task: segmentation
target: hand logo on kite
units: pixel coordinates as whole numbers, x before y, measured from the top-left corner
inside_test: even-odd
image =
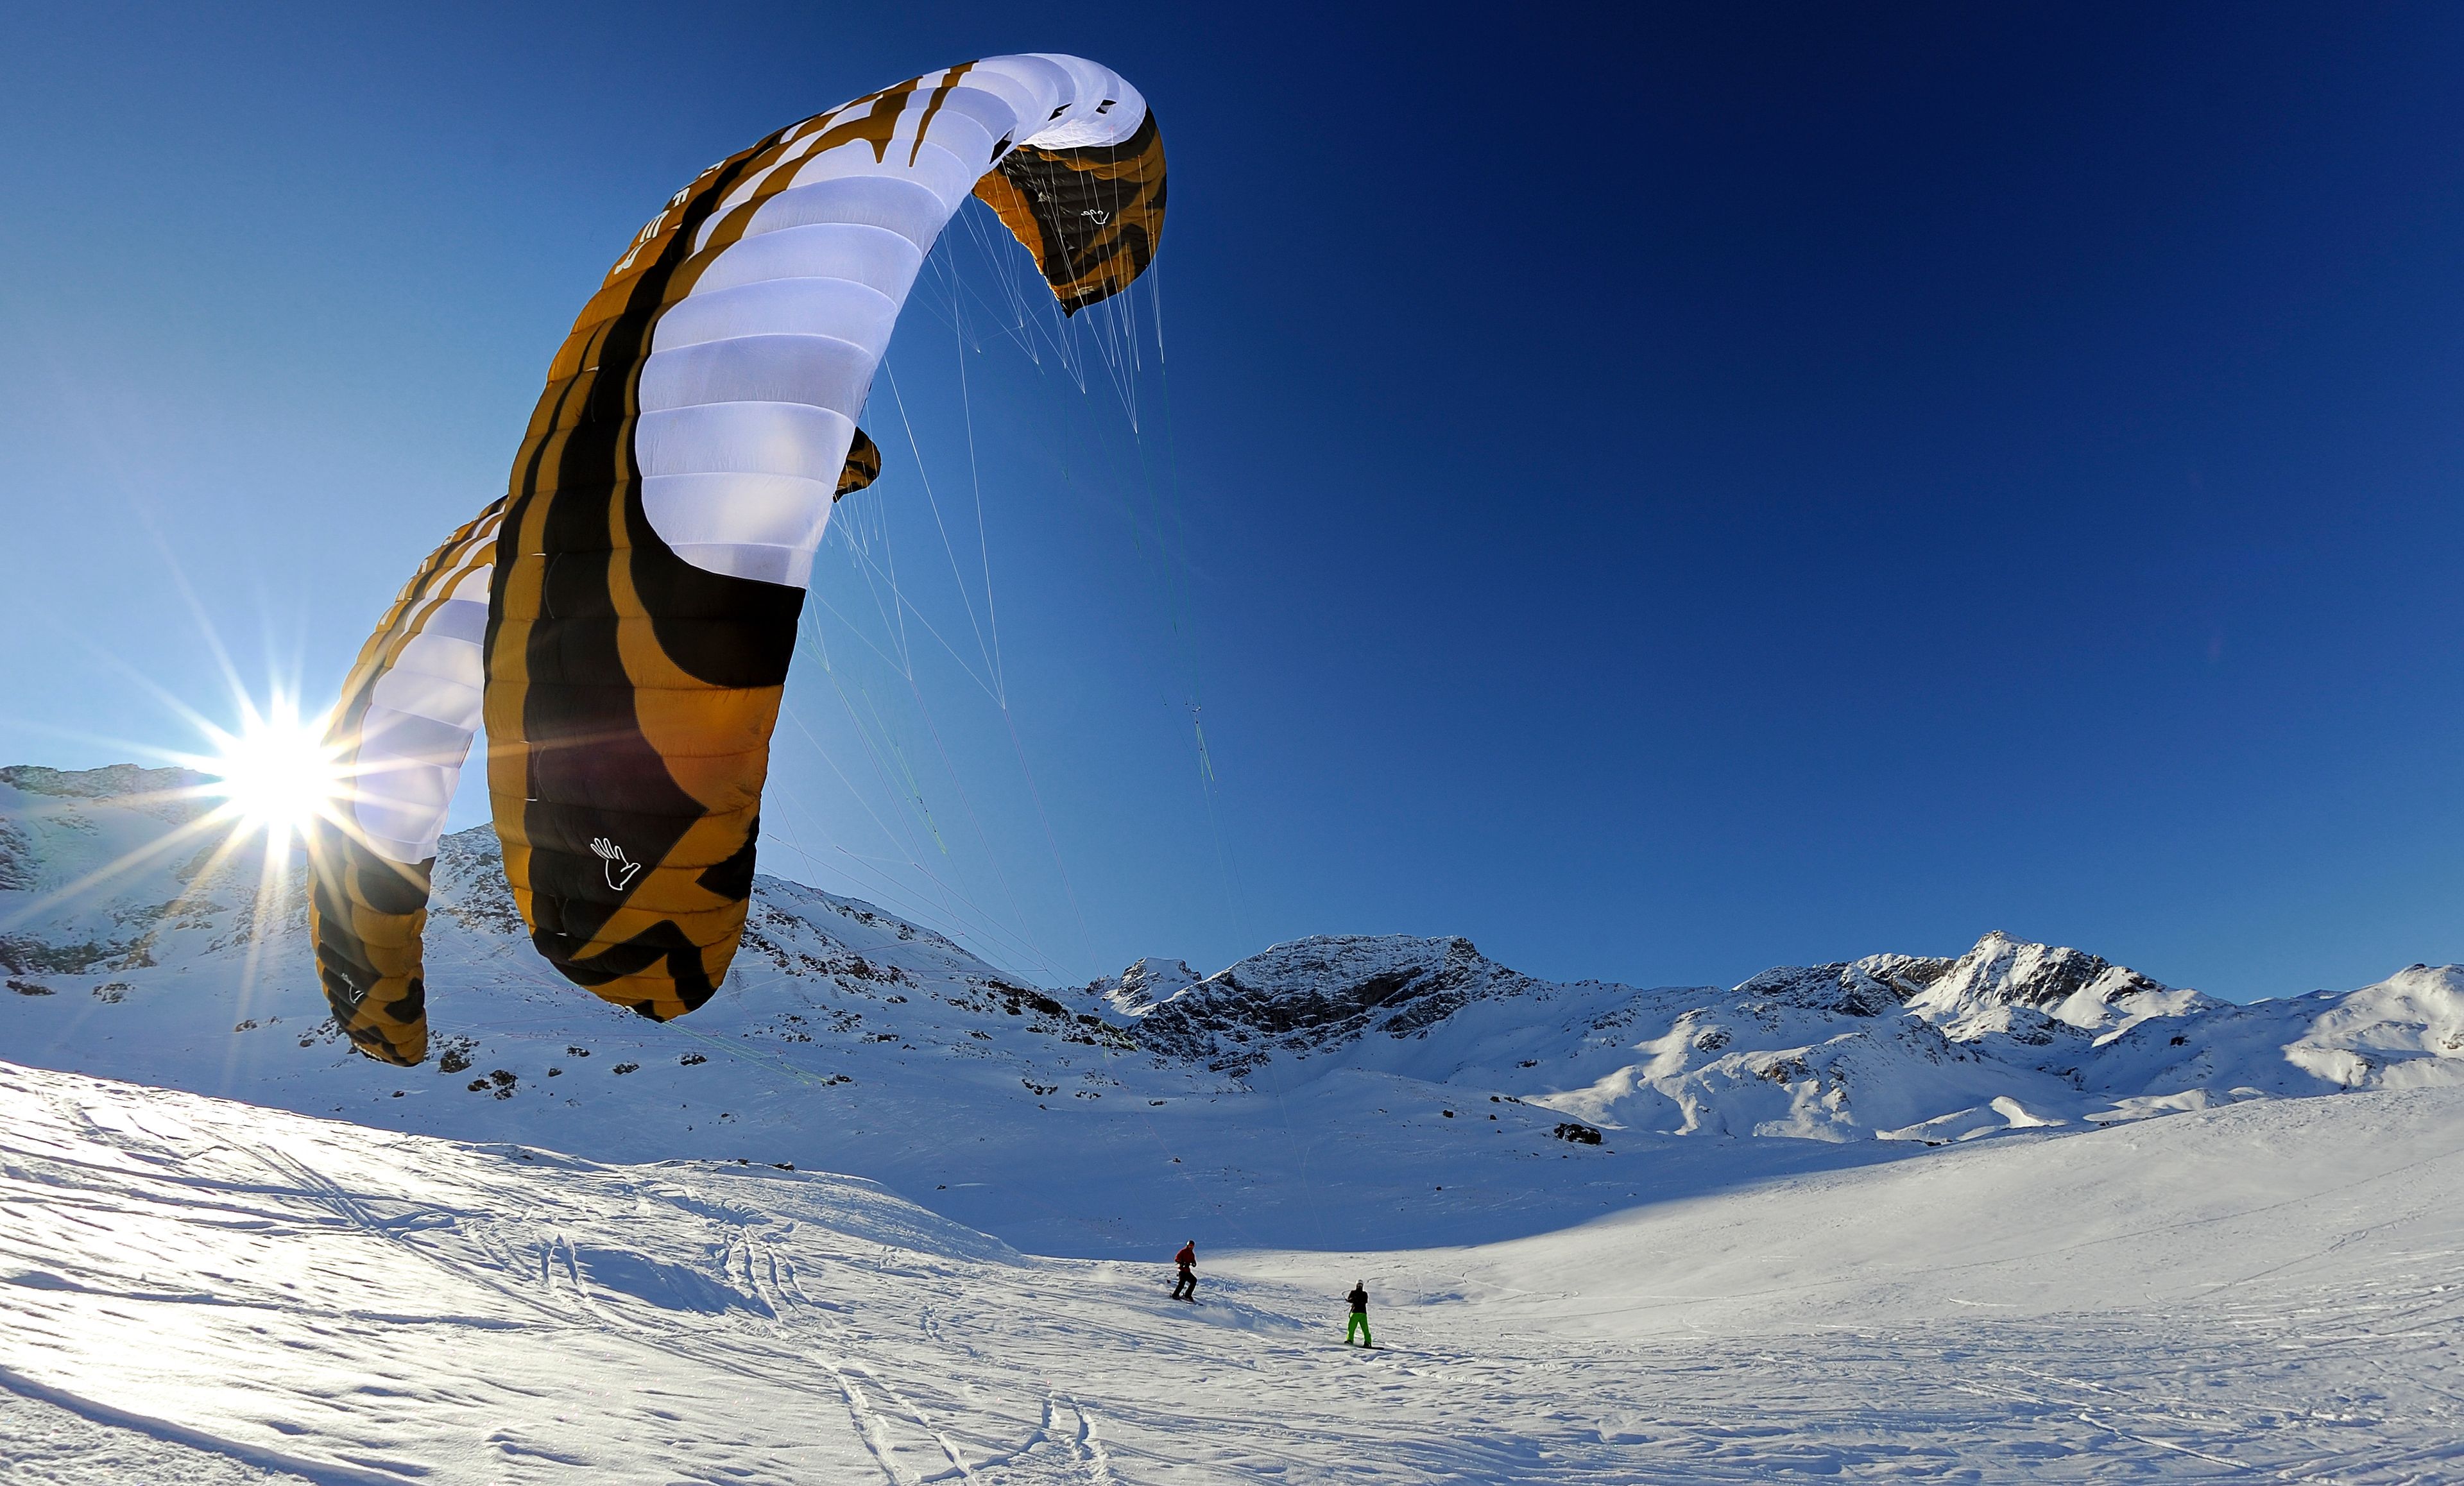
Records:
[[[622,848],[605,838],[597,838],[591,842],[592,850],[604,861],[607,884],[613,891],[623,892],[640,869],[640,864],[630,862]]]

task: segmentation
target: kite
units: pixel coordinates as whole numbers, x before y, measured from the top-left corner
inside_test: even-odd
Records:
[[[337,1021],[363,1053],[407,1066],[427,1056],[422,935],[437,841],[474,732],[486,729],[488,786],[508,883],[536,949],[575,984],[658,1020],[703,1005],[724,978],[746,917],[772,734],[814,560],[833,502],[879,474],[880,451],[855,424],[910,289],[935,239],[971,194],[984,202],[1028,251],[1067,315],[1123,292],[1148,268],[1157,247],[1167,195],[1160,136],[1142,96],[1107,68],[1065,55],[995,56],[922,76],[785,127],[704,170],[643,226],[583,311],[552,364],[503,495],[422,562],[357,659],[327,736],[353,783],[351,798],[311,834],[311,914],[318,967]]]

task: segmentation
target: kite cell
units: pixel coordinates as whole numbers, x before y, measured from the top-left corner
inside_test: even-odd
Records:
[[[663,206],[617,260],[556,356],[502,498],[429,557],[388,613],[350,675],[330,733],[356,794],[312,840],[312,908],[320,973],[339,1022],[370,1056],[408,1064],[426,1056],[420,935],[436,841],[473,732],[485,724],[492,807],[511,888],[536,946],[568,979],[660,1020],[702,1005],[726,974],[746,915],[770,742],[815,555],[834,499],[872,481],[881,456],[855,423],[910,288],[936,237],[971,194],[983,200],[1027,249],[1067,314],[1125,290],[1150,264],[1162,228],[1166,180],[1158,131],[1140,95],[1110,70],[1072,56],[997,56],[923,76],[786,127],[705,170]]]

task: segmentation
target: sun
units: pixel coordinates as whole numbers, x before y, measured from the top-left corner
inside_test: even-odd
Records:
[[[275,695],[262,710],[243,701],[241,725],[235,733],[213,730],[217,753],[199,761],[198,768],[211,779],[205,792],[224,801],[215,813],[233,821],[240,832],[261,832],[278,848],[319,818],[331,816],[346,791],[335,749],[325,741],[326,719],[321,715],[301,719],[294,699]]]

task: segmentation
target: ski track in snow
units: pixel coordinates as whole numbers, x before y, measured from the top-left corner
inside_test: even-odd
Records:
[[[2464,1100],[2446,1090],[2233,1107],[2128,1131],[2013,1143],[1641,1207],[1585,1227],[1493,1246],[1344,1256],[1264,1250],[1207,1262],[1198,1308],[1165,1300],[1167,1266],[1026,1257],[855,1179],[700,1162],[608,1167],[522,1147],[456,1145],[145,1087],[0,1065],[0,1460],[12,1482],[546,1481],[1130,1483],[1188,1481],[1721,1482],[1822,1475],[1879,1480],[2449,1480],[2464,1475],[2464,1385],[2453,1353],[2464,1308]],[[1382,1350],[1341,1346],[1339,1291],[1368,1275]],[[1930,1201],[1979,1214],[1947,1232]],[[2124,1135],[2139,1168],[2108,1159]]]
[[[1156,959],[1078,990],[1024,987],[937,935],[859,903],[762,877],[738,969],[691,1024],[651,1024],[575,992],[531,954],[485,830],[447,839],[428,940],[437,1053],[408,1071],[352,1056],[324,1018],[296,874],[266,885],[259,863],[164,853],[177,772],[0,770],[0,1053],[62,1073],[0,1064],[0,1477],[11,1482],[1710,1482],[1824,1475],[1881,1480],[2464,1480],[2464,1389],[2451,1349],[2464,1297],[2464,967],[2412,966],[2369,988],[2236,1007],[2072,951],[1989,934],[1958,958],[1894,955],[1767,972],[1732,988],[1550,984],[1512,972],[1459,939],[1320,938],[1278,946],[1209,976]],[[1168,1301],[1165,1253],[1198,1239],[1203,1305]],[[1342,1347],[1343,1292],[1360,1277],[1383,1350]],[[126,853],[149,864],[68,891]]]

